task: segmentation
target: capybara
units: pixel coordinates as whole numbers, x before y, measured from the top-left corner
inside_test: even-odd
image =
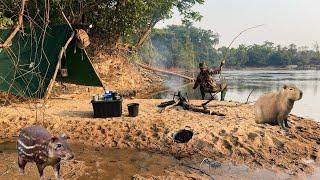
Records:
[[[256,123],[262,124],[263,123],[267,123],[273,125],[279,124],[282,129],[287,129],[284,127],[289,127],[287,123],[287,120],[288,116],[292,109],[295,101],[300,100],[302,97],[302,91],[294,85],[292,84],[286,84],[277,92],[269,93],[264,95],[260,97],[254,105],[255,113],[255,119]]]

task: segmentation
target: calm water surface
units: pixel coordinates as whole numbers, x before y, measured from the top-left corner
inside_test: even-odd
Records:
[[[301,116],[314,119],[320,121],[320,71],[318,70],[294,71],[280,70],[264,71],[228,71],[223,73],[223,77],[227,79],[229,89],[226,96],[226,100],[229,100],[242,102],[246,102],[248,96],[253,89],[254,90],[250,97],[249,102],[255,101],[263,94],[272,91],[276,91],[286,83],[290,83],[294,84],[304,92],[302,100],[296,102],[294,107],[291,113]],[[201,97],[199,89],[193,90],[192,88],[193,84],[188,85],[181,88],[181,84],[178,79],[174,79],[166,84],[170,90],[165,92],[161,92],[152,96],[154,98],[171,98],[174,91],[180,90],[184,93],[187,93],[190,99],[200,99]],[[216,80],[219,80],[218,75]]]

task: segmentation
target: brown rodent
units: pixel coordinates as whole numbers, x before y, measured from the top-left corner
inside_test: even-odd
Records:
[[[262,124],[263,123],[267,123],[273,125],[280,124],[281,128],[286,129],[285,127],[289,127],[287,123],[287,120],[288,116],[292,109],[295,101],[300,100],[302,97],[302,91],[294,85],[292,84],[287,84],[282,87],[278,92],[270,93],[264,95],[260,97],[254,105],[255,113],[255,119],[256,123]]]
[[[60,173],[60,163],[61,159],[65,160],[69,160],[74,157],[73,153],[68,144],[66,140],[67,139],[65,135],[62,135],[58,137],[50,135],[48,131],[44,127],[40,126],[31,126],[25,128],[21,130],[17,141],[18,157],[18,163],[21,174],[24,174],[25,165],[29,162],[35,162],[37,166],[40,175],[40,179],[44,179],[43,171],[46,166],[52,166],[54,169],[56,179],[63,179]]]

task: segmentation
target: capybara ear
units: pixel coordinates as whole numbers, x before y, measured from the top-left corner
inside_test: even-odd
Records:
[[[284,84],[283,89],[287,89],[287,85],[285,85]]]

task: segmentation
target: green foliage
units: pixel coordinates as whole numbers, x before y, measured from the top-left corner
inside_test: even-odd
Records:
[[[105,37],[106,44],[114,44],[120,41],[133,44],[149,27],[153,28],[155,24],[161,20],[171,17],[173,8],[176,7],[184,18],[184,22],[196,21],[201,19],[201,15],[191,9],[195,4],[203,4],[205,0],[158,0],[154,1],[148,0],[50,0],[50,9],[44,0],[29,0],[27,7],[27,15],[33,18],[37,24],[42,25],[45,20],[43,16],[46,10],[50,10],[50,23],[66,23],[64,19],[61,15],[61,8],[71,22],[79,22],[84,19],[86,22],[91,23],[95,26],[94,34]],[[5,12],[10,17],[14,16],[18,12],[20,4],[18,0],[2,0],[1,3],[6,5]]]
[[[11,19],[4,16],[2,11],[1,13],[0,11],[0,28],[4,28],[10,26],[12,26],[14,23]]]
[[[219,36],[211,31],[209,30],[205,30],[191,26],[180,26],[174,25],[164,29],[154,29],[149,40],[142,48],[139,53],[146,62],[152,63],[156,65],[162,65],[166,67],[176,67],[188,69],[196,67],[199,62],[205,61],[212,65],[219,60],[216,59],[216,52],[213,47],[217,44]],[[157,58],[153,58],[152,56],[146,56],[145,52],[152,49],[156,55],[157,53]]]
[[[295,44],[291,44],[287,47],[275,46],[274,43],[266,41],[265,43],[261,45],[255,44],[250,46],[240,45],[236,48],[227,49],[227,47],[214,48],[219,41],[219,36],[211,31],[193,27],[194,26],[170,26],[163,29],[155,29],[152,33],[151,37],[144,47],[141,49],[140,54],[145,61],[158,65],[162,65],[169,68],[174,67],[189,69],[196,67],[199,62],[205,62],[210,66],[217,66],[221,59],[227,56],[227,67],[243,67],[247,66],[252,67],[276,66],[280,67],[288,65],[320,65],[320,56],[318,44],[314,47],[315,50],[311,50],[305,47],[298,48]],[[157,56],[153,56],[150,54],[146,56],[145,52],[151,50]]]

